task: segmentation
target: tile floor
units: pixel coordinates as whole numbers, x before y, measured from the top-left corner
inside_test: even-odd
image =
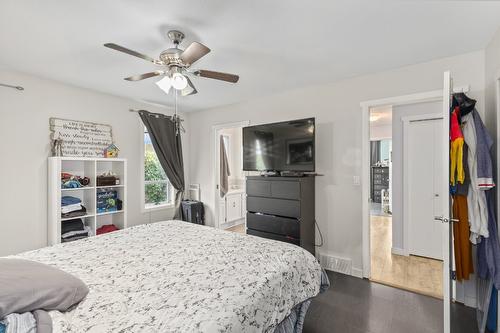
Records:
[[[371,280],[377,282],[431,296],[439,298],[442,298],[442,261],[415,256],[403,256],[391,254],[392,234],[391,217],[385,216],[376,216],[372,215],[371,218]]]

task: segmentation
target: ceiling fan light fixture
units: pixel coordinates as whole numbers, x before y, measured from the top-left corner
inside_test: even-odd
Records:
[[[177,73],[173,73],[171,80],[171,85],[177,90],[181,90],[185,89],[188,85],[188,83],[186,77],[180,73],[176,72]]]
[[[212,50],[199,42],[194,41],[185,48],[178,48],[184,39],[184,34],[177,30],[172,30],[168,32],[168,37],[172,41],[173,46],[161,52],[158,58],[154,58],[136,51],[127,48],[114,43],[108,43],[104,44],[105,47],[142,59],[161,67],[162,68],[151,72],[126,77],[125,80],[130,81],[139,81],[155,77],[162,78],[155,84],[167,94],[171,91],[172,87],[183,96],[192,95],[198,93],[190,79],[194,76],[233,83],[237,83],[239,79],[239,75],[207,70],[199,70],[193,71],[189,68]]]
[[[166,93],[168,94],[172,86],[172,83],[170,77],[166,76],[160,80],[156,82],[156,85]]]

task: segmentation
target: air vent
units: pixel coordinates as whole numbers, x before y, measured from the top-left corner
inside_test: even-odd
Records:
[[[327,270],[329,270],[349,275],[351,275],[352,271],[352,264],[351,259],[342,258],[330,255],[322,254],[320,256],[320,262],[321,266]]]

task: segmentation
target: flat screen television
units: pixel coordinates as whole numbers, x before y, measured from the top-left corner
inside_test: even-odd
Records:
[[[309,118],[245,127],[243,129],[243,170],[248,171],[288,171],[311,172],[315,172],[315,118]]]

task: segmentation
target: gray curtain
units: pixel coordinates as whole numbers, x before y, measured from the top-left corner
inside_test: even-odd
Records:
[[[165,172],[170,182],[176,190],[175,199],[175,212],[174,219],[181,219],[180,203],[182,201],[185,189],[184,172],[181,139],[179,118],[167,116],[160,114],[151,113],[147,111],[141,110],[139,114],[144,124],[147,129],[151,139],[153,147],[161,165]]]
[[[380,161],[380,141],[370,141],[370,165],[372,166],[376,164],[376,163]]]

